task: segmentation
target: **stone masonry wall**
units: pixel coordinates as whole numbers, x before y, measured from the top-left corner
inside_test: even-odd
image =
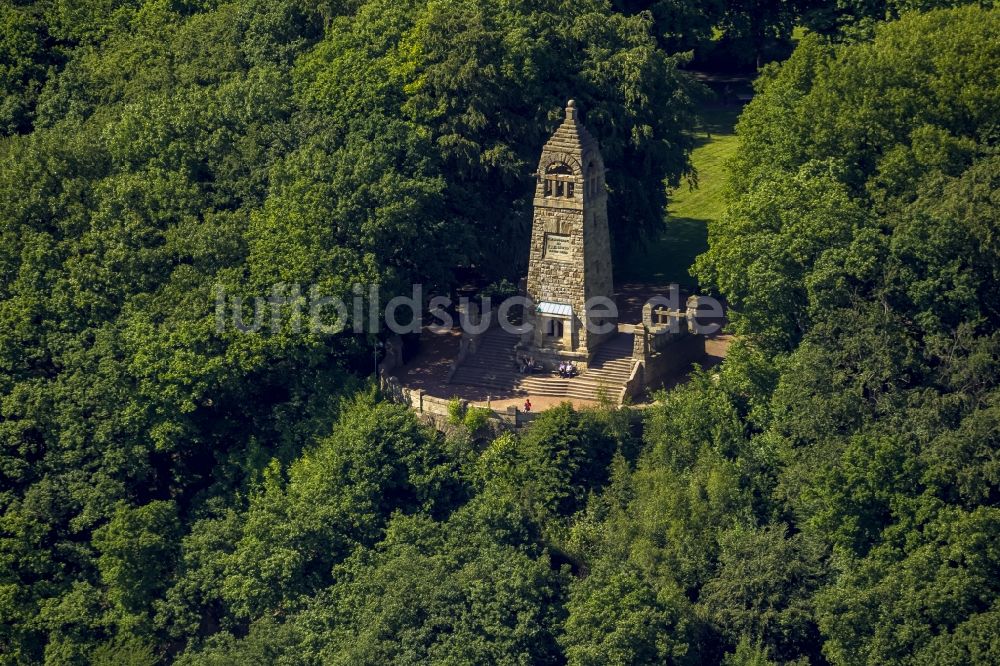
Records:
[[[527,291],[536,304],[543,301],[567,304],[573,308],[573,347],[592,352],[601,340],[593,338],[586,330],[585,302],[596,296],[613,297],[612,271],[603,162],[596,141],[579,122],[575,104],[569,102],[566,119],[546,145],[539,162],[534,209]],[[564,235],[568,249],[558,257],[546,252],[546,235]],[[546,180],[556,178],[567,185],[564,196],[546,196]],[[535,328],[541,327],[541,318],[533,316]],[[569,183],[573,188],[573,196],[568,195]],[[541,340],[536,330],[535,341]]]
[[[573,308],[575,329],[582,329],[582,314],[585,300],[584,247],[582,212],[573,210],[536,207],[531,242],[531,259],[528,277],[528,292],[536,302],[546,301],[569,304]],[[569,239],[569,256],[563,260],[544,257],[545,237],[547,233],[567,235]],[[575,339],[578,344],[585,340]]]

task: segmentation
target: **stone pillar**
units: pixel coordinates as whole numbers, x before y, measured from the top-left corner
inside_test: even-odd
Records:
[[[687,328],[689,333],[696,334],[697,320],[696,320],[699,302],[697,296],[693,295],[686,300],[686,314]]]
[[[648,360],[650,353],[650,335],[649,330],[643,322],[634,327],[634,340],[633,357],[636,361],[645,362]]]

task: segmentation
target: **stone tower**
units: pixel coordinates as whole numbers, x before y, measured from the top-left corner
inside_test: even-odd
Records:
[[[565,119],[545,146],[538,166],[526,296],[534,303],[534,311],[528,314],[534,330],[521,341],[520,351],[549,366],[570,359],[586,367],[598,345],[616,332],[616,319],[607,307],[592,308],[589,313],[584,305],[596,297],[613,298],[612,269],[608,224],[604,166],[597,142],[580,122],[575,104],[571,99],[567,105]],[[593,329],[602,325],[607,332],[595,333]]]

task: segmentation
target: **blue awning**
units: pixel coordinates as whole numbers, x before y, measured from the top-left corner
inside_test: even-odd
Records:
[[[570,305],[566,304],[547,302],[541,302],[536,308],[536,312],[542,314],[568,317],[572,315],[572,308]]]

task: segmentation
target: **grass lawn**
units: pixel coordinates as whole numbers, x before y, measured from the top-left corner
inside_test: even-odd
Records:
[[[698,143],[692,154],[692,162],[698,174],[698,187],[692,190],[685,184],[671,192],[664,232],[658,239],[634,253],[625,266],[619,268],[616,279],[625,282],[645,282],[661,284],[677,283],[692,290],[698,285],[688,272],[696,256],[707,249],[707,222],[719,218],[724,211],[725,163],[736,149],[736,139],[733,129],[742,107],[736,106],[716,106],[702,110],[703,126],[697,129]]]

